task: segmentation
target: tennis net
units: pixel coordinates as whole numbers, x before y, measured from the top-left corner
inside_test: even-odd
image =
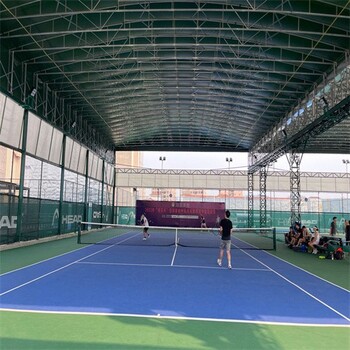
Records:
[[[78,244],[124,245],[155,246],[170,246],[174,245],[184,247],[213,248],[218,248],[220,244],[221,239],[218,228],[195,228],[150,226],[148,230],[149,237],[145,241],[143,238],[143,226],[82,222],[79,224],[78,237]],[[232,243],[232,248],[240,249],[275,250],[276,246],[276,233],[274,228],[235,228],[231,239]]]

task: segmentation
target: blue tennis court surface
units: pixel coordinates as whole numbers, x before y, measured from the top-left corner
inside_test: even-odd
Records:
[[[77,313],[96,313],[122,315],[176,317],[233,321],[299,324],[350,325],[350,292],[321,279],[277,258],[266,252],[257,250],[252,251],[232,250],[233,258],[233,269],[229,270],[225,267],[217,267],[216,262],[218,250],[207,248],[186,248],[178,246],[125,246],[116,244],[107,246],[93,245],[0,276],[0,309],[6,309]]]

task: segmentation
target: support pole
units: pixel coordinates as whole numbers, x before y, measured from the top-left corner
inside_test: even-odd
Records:
[[[102,180],[101,187],[102,185],[101,200],[101,213],[100,222],[103,223],[103,219],[104,213],[103,215],[104,201],[104,193],[105,175],[105,161],[103,158],[102,165]]]
[[[86,151],[85,170],[85,184],[84,203],[84,210],[83,221],[86,222],[88,221],[88,187],[89,181],[88,183],[89,167],[89,150]],[[86,229],[86,227],[84,227],[81,229]]]
[[[60,190],[59,208],[58,227],[58,234],[61,235],[62,233],[62,225],[63,211],[64,183],[65,185],[64,177],[65,171],[64,173],[65,167],[65,163],[66,143],[66,136],[64,133],[62,141],[62,151],[61,170]]]
[[[277,245],[277,240],[276,231],[276,227],[274,227],[273,230],[273,250],[276,251]]]
[[[115,165],[113,168],[113,190],[112,207],[112,221],[111,223],[115,224],[115,216],[116,212],[115,203],[116,187],[116,174]]]
[[[24,189],[25,171],[26,152],[27,146],[27,141],[28,121],[28,117],[29,111],[25,107],[23,117],[23,127],[22,140],[21,159],[20,174],[19,193],[18,204],[17,217],[16,240],[21,242],[22,238],[22,231],[23,211],[23,193]]]

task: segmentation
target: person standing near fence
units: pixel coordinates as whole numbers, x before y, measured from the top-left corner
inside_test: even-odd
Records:
[[[207,228],[206,221],[204,217],[202,216],[201,215],[200,220],[201,228]]]
[[[217,260],[217,264],[222,267],[222,261],[224,253],[225,249],[226,251],[228,263],[228,268],[230,269],[232,268],[231,261],[231,235],[233,230],[233,226],[231,220],[229,219],[230,215],[230,211],[226,209],[225,214],[225,218],[220,221],[220,228],[221,242],[220,246],[219,257]]]
[[[350,220],[345,220],[345,245],[350,246]]]
[[[337,217],[333,217],[333,219],[330,226],[330,234],[331,236],[335,236],[337,232]]]

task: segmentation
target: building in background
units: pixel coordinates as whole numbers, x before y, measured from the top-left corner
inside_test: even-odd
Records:
[[[17,151],[11,149],[0,145],[0,189],[1,193],[15,194],[19,183],[20,174],[21,158],[21,153]]]
[[[119,168],[138,168],[143,166],[142,153],[143,152],[135,151],[117,151],[115,156],[116,162],[116,167]]]
[[[116,164],[116,168],[138,168],[143,166],[142,152],[136,151],[117,151],[115,154]],[[143,190],[134,188],[125,188],[119,189],[116,193],[116,200],[115,202],[117,206],[134,207],[137,200],[139,196],[143,197]]]

